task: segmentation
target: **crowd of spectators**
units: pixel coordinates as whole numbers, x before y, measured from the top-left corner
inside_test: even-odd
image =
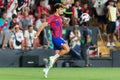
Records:
[[[0,44],[0,48],[4,50],[7,48],[14,49],[23,49],[32,50],[36,47],[34,46],[41,47],[41,46],[44,48],[53,48],[53,46],[51,38],[51,30],[49,29],[48,31],[49,35],[46,34],[46,29],[43,30],[39,36],[39,38],[37,39],[35,39],[35,35],[42,23],[45,22],[50,15],[53,14],[54,10],[54,4],[57,3],[62,3],[64,6],[63,13],[61,16],[63,20],[63,27],[67,27],[65,26],[72,27],[70,26],[75,27],[73,32],[70,33],[70,46],[73,47],[77,44],[80,45],[81,45],[80,39],[81,41],[81,34],[79,30],[78,32],[76,27],[82,26],[81,25],[81,21],[84,21],[87,18],[85,18],[82,20],[81,15],[85,13],[92,17],[91,18],[91,19],[95,19],[96,21],[92,21],[95,23],[97,22],[99,24],[107,24],[105,31],[107,34],[107,42],[108,40],[107,46],[115,46],[114,39],[113,41],[113,36],[116,32],[117,36],[117,39],[120,40],[120,16],[119,18],[120,12],[120,0],[0,0]],[[88,18],[87,25],[91,25],[91,24]],[[103,26],[102,29],[100,26],[101,30],[103,30]],[[118,17],[118,21],[117,19]]]

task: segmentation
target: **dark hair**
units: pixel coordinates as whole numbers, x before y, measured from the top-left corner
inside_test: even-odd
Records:
[[[88,3],[86,2],[84,2],[83,5],[88,5]]]
[[[14,28],[12,27],[11,25],[9,28],[10,30]]]
[[[120,18],[120,16],[118,16],[117,19],[118,21]]]
[[[11,21],[10,24],[9,29],[12,29],[17,25],[19,24],[17,22],[15,23]]]
[[[38,6],[42,3],[40,2],[44,2],[46,0],[39,0],[39,2]]]
[[[61,3],[57,3],[54,5],[54,9],[55,11],[60,8],[63,8],[63,5]]]
[[[87,22],[83,22],[82,24],[83,26],[87,26]]]
[[[80,0],[74,0],[74,2],[78,2]]]
[[[17,18],[17,16],[18,15],[14,14],[13,13],[12,18]]]
[[[8,12],[4,11],[2,13],[2,17],[3,15],[4,14]]]
[[[46,1],[44,0],[40,0],[40,2]]]
[[[33,25],[28,25],[28,29],[31,27],[33,27]]]
[[[114,0],[109,0],[109,2],[114,2]]]

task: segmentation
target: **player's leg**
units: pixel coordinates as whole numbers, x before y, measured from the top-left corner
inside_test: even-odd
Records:
[[[64,56],[63,55],[68,53],[70,50],[69,46],[67,45],[69,44],[62,44],[61,46],[61,50],[55,50],[56,55],[55,53],[55,55],[50,57],[49,67],[51,68],[60,56]]]
[[[60,56],[59,52],[61,51],[59,50],[55,50],[55,55],[54,56],[50,56],[49,61],[49,66],[50,68],[53,67],[54,64]]]
[[[55,50],[55,55],[54,56],[50,56],[49,59],[49,63],[47,67],[43,69],[44,75],[46,79],[48,74],[48,73],[50,69],[51,69],[53,65],[57,60],[60,56],[58,53],[61,51],[59,50]]]
[[[53,40],[55,41],[53,42],[54,44],[55,55],[54,56],[50,56],[49,61],[49,66],[48,67],[44,69],[45,76],[47,79],[47,75],[49,71],[53,66],[55,62],[56,62],[59,57],[69,52],[70,49],[69,48],[68,44],[66,44],[66,43],[63,39],[59,38]]]
[[[69,46],[67,45],[69,44],[62,44],[61,47],[62,48],[59,53],[60,56],[64,56],[63,55],[68,53],[70,50]]]
[[[59,57],[59,53],[58,55],[59,51],[60,50],[55,50],[55,55],[54,56],[50,56],[49,59],[49,63],[47,67],[43,69],[45,79],[46,78],[47,78],[48,73],[50,69],[51,69],[53,65]]]

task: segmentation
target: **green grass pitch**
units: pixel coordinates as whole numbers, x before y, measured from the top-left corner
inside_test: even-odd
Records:
[[[50,71],[48,75],[48,78],[46,79],[44,78],[42,70],[44,69],[42,68],[0,68],[0,80],[120,80],[120,68],[52,68]]]

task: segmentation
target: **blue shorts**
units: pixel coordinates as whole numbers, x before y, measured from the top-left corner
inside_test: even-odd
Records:
[[[52,39],[54,46],[54,50],[61,50],[61,46],[62,44],[66,44],[66,41],[62,38],[52,38]]]

